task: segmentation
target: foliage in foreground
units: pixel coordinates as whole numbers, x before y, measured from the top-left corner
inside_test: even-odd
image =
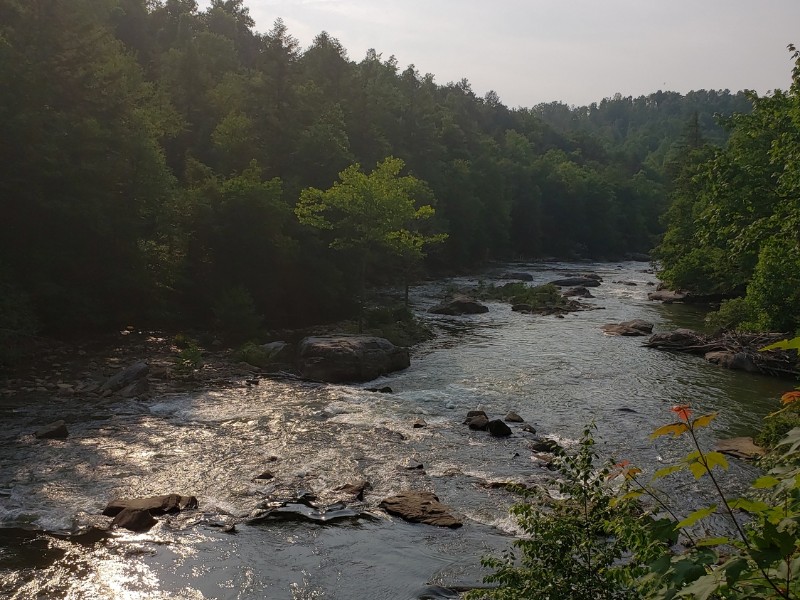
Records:
[[[717,472],[728,469],[727,459],[718,452],[704,451],[695,432],[713,422],[716,412],[694,418],[688,405],[672,408],[678,420],[657,429],[650,437],[687,436],[695,448],[675,464],[656,470],[650,483],[642,481],[641,471],[624,461],[612,469],[594,469],[591,430],[587,428],[576,455],[559,457],[559,469],[565,479],[559,489],[567,498],[551,507],[524,502],[512,508],[526,537],[517,541],[503,559],[487,558],[484,563],[495,571],[485,580],[499,584],[499,588],[474,594],[473,598],[511,599],[604,598],[642,598],[668,600],[675,598],[735,600],[748,598],[785,599],[800,598],[800,428],[795,428],[777,443],[771,458],[769,472],[755,480],[747,497],[728,499],[722,491]],[[679,518],[651,482],[681,471],[691,472],[695,479],[708,478],[719,500]],[[728,520],[732,535],[698,535],[696,525],[716,512]],[[670,518],[656,521],[637,508],[638,499],[646,494]],[[683,553],[669,547],[669,534],[682,534],[690,548]],[[790,392],[783,395],[784,408],[771,417],[793,410],[800,392]],[[607,475],[624,477],[625,484],[617,492],[604,484]]]
[[[500,600],[545,599],[602,600],[633,599],[639,597],[635,586],[637,577],[643,573],[645,564],[664,551],[664,543],[658,539],[659,523],[641,511],[637,505],[627,499],[619,501],[606,483],[612,470],[610,463],[598,469],[591,427],[585,430],[575,454],[558,454],[554,460],[562,477],[558,482],[558,500],[546,492],[524,492],[530,500],[515,505],[511,510],[525,534],[502,558],[486,557],[482,563],[495,571],[485,581],[500,585],[496,589],[471,593],[470,599],[489,598]]]

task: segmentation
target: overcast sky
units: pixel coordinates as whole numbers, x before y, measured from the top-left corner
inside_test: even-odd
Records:
[[[788,89],[792,64],[786,46],[793,42],[800,46],[800,0],[280,0],[245,0],[259,32],[267,32],[279,16],[305,49],[323,29],[343,44],[351,60],[360,61],[371,47],[386,58],[394,54],[401,69],[412,63],[422,74],[432,73],[440,85],[467,77],[478,96],[494,89],[508,107],[527,106],[557,100],[581,106],[618,93],[635,96],[663,89],[684,93],[694,89],[753,89],[761,93],[777,88]],[[200,0],[201,7],[207,6],[209,0]]]

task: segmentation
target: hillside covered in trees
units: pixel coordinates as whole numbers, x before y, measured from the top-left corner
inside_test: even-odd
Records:
[[[332,36],[320,32],[309,48],[301,48],[279,18],[267,33],[257,33],[243,0],[214,0],[204,12],[191,0],[1,0],[0,7],[0,199],[0,328],[7,336],[36,332],[69,332],[130,323],[208,327],[245,316],[269,326],[294,326],[340,317],[352,310],[353,298],[362,283],[399,283],[411,276],[424,253],[427,267],[437,272],[467,269],[490,259],[554,256],[616,259],[632,252],[647,252],[658,242],[673,177],[705,141],[724,144],[728,133],[715,122],[714,113],[750,112],[750,98],[726,91],[660,92],[641,98],[612,97],[585,108],[554,104],[509,109],[493,91],[479,97],[466,80],[445,84],[374,51],[354,60]],[[338,233],[297,216],[300,197],[324,199],[334,182],[372,172],[380,164],[391,165],[416,208],[380,244],[341,246]]]

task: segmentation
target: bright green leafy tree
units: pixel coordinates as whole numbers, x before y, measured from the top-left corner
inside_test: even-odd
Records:
[[[295,211],[300,223],[322,230],[328,230],[332,233],[331,248],[352,253],[358,268],[359,292],[363,296],[368,266],[371,261],[387,254],[400,258],[404,266],[404,273],[409,273],[412,266],[423,258],[425,245],[445,240],[445,234],[428,234],[418,224],[431,218],[436,213],[430,204],[418,205],[418,199],[430,197],[430,193],[424,182],[410,175],[400,176],[405,163],[398,158],[388,157],[379,163],[369,175],[362,172],[358,164],[352,165],[339,174],[339,181],[326,191],[308,187],[302,191]]]

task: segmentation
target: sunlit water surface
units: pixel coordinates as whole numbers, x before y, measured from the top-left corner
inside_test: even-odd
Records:
[[[789,383],[723,370],[694,357],[645,349],[640,338],[609,337],[600,330],[602,324],[638,318],[654,322],[656,332],[703,323],[699,308],[647,302],[654,280],[645,263],[553,264],[513,264],[542,283],[570,272],[596,272],[605,279],[588,302],[600,309],[569,314],[563,319],[514,313],[507,304],[491,303],[489,314],[441,318],[424,312],[442,297],[446,285],[475,285],[478,280],[465,278],[419,286],[414,292],[414,306],[440,335],[413,350],[411,369],[362,385],[327,385],[263,379],[259,385],[159,397],[144,402],[123,400],[87,402],[53,400],[43,405],[0,409],[4,425],[0,435],[0,594],[12,598],[126,599],[208,598],[253,599],[395,599],[448,596],[434,585],[466,585],[481,580],[480,556],[506,548],[517,528],[507,512],[514,499],[507,491],[486,486],[488,482],[513,481],[551,485],[545,457],[535,456],[528,447],[532,436],[516,427],[510,439],[495,439],[462,425],[465,412],[479,407],[498,418],[514,409],[541,433],[569,446],[590,421],[596,424],[600,452],[610,457],[627,458],[651,472],[687,450],[680,442],[648,439],[649,432],[670,419],[669,406],[688,403],[700,411],[720,410],[720,416],[705,440],[751,433]],[[108,520],[98,516],[109,499],[172,493],[197,495],[201,510],[163,519],[148,533],[73,534]],[[272,520],[250,525],[242,523],[273,499],[315,494],[321,507],[340,498],[334,488],[361,479],[371,483],[362,503],[351,504],[358,516],[334,521]],[[387,516],[376,506],[384,497],[408,488],[431,490],[465,520],[457,531],[412,524]],[[37,441],[31,434],[43,420],[66,419],[71,433],[66,441]],[[705,492],[692,481],[677,481],[672,491],[683,507],[700,503]],[[729,478],[732,487],[752,476],[752,466],[736,464]],[[390,385],[394,394],[375,394],[363,388]],[[221,532],[220,524],[238,522],[236,534]],[[254,479],[266,469],[275,474],[272,480]],[[425,429],[411,427],[417,417],[429,423]],[[405,468],[420,462],[425,469]]]

